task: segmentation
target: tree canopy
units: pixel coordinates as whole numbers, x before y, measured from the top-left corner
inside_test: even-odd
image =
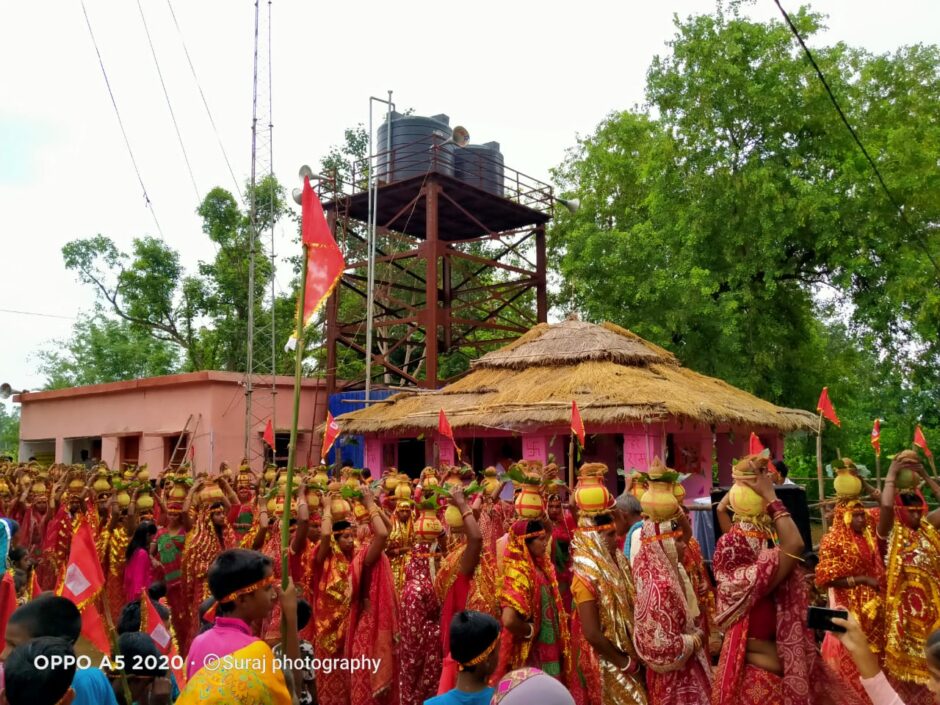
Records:
[[[580,139],[554,174],[561,190],[582,200],[578,214],[560,214],[549,239],[560,284],[555,303],[563,309],[578,309],[588,320],[613,320],[676,352],[685,364],[784,405],[813,409],[822,386],[828,383],[850,417],[870,426],[873,415],[899,414],[907,431],[918,416],[936,425],[936,395],[915,390],[930,388],[940,349],[940,271],[932,264],[940,255],[937,142],[940,137],[940,53],[936,47],[914,46],[880,56],[841,44],[814,50],[816,59],[905,213],[903,221],[844,125],[787,27],[778,21],[756,22],[741,15],[738,2],[719,4],[716,13],[675,20],[676,32],[667,54],[654,58],[647,75],[647,105],[607,116],[592,135]],[[802,36],[810,40],[822,27],[823,18],[804,7],[792,17]]]

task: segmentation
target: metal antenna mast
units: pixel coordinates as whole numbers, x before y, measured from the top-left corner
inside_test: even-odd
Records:
[[[273,159],[272,68],[271,22],[272,0],[266,0],[267,12],[262,12],[262,0],[255,0],[253,76],[253,101],[251,135],[251,183],[248,195],[250,222],[248,237],[248,298],[246,350],[244,455],[250,462],[263,457],[263,446],[255,433],[256,425],[270,419],[276,431],[276,360],[277,346],[275,320],[276,286],[275,234],[277,194],[275,190]],[[257,316],[259,302],[263,303],[267,295],[269,308],[267,315]],[[267,228],[269,237],[267,248],[262,239],[262,234]],[[270,192],[259,191],[266,186],[270,188]],[[259,272],[259,263],[267,265]],[[268,354],[265,343],[271,347]],[[264,284],[269,285],[266,293]]]

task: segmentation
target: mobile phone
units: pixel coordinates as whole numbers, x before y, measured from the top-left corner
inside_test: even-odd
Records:
[[[844,610],[833,609],[814,606],[808,607],[807,624],[808,628],[814,630],[821,630],[839,633],[844,633],[846,629],[833,623],[831,619],[835,617],[843,619],[848,619],[848,612]]]

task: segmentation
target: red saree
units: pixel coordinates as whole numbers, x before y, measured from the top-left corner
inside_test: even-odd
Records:
[[[349,630],[345,654],[346,658],[368,658],[380,661],[377,672],[354,672],[349,674],[349,705],[398,705],[398,679],[396,645],[398,634],[398,607],[390,563],[384,552],[373,566],[365,566],[365,558],[369,548],[367,543],[357,554],[350,565],[351,596],[348,626]]]
[[[638,656],[647,666],[647,689],[650,702],[659,705],[708,705],[711,693],[711,668],[702,642],[697,648],[694,642],[699,608],[690,581],[679,561],[674,539],[670,538],[672,531],[671,521],[659,524],[645,519],[640,532],[640,547],[632,562],[636,594],[634,638]]]
[[[316,589],[313,594],[314,651],[318,660],[342,658],[346,647],[351,591],[349,575],[352,561],[341,552],[334,538],[331,542],[331,553],[319,568],[314,571],[317,577]],[[349,685],[348,674],[337,669],[323,669],[316,671],[317,700],[320,705],[346,705],[349,701],[348,691]]]
[[[824,662],[817,651],[812,632],[804,626],[808,601],[807,588],[800,568],[796,568],[772,593],[770,586],[779,562],[779,547],[767,548],[769,534],[765,528],[746,522],[737,522],[717,543],[713,564],[717,587],[717,605],[716,624],[725,634],[712,700],[714,705],[859,705],[861,701]],[[784,672],[782,677],[746,663],[746,646],[751,611],[763,597],[771,598],[776,613],[775,630],[776,647]]]
[[[405,578],[401,596],[401,626],[400,663],[399,667],[401,705],[418,705],[437,694],[442,665],[440,604],[430,578],[428,554],[428,546],[417,544],[405,568]]]

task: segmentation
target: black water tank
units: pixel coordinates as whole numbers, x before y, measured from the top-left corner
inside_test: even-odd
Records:
[[[496,141],[483,144],[473,144],[455,150],[455,177],[464,182],[472,185],[494,195],[504,196],[504,158],[500,151],[500,145]]]
[[[433,150],[434,145],[440,145],[452,136],[448,115],[437,115],[430,117],[400,114],[394,111],[391,115],[391,159],[389,160],[388,144],[389,122],[384,122],[378,129],[374,150],[377,155],[377,176],[381,181],[396,182],[418,176],[422,177],[431,170],[450,176],[454,175],[454,144],[448,144]]]

